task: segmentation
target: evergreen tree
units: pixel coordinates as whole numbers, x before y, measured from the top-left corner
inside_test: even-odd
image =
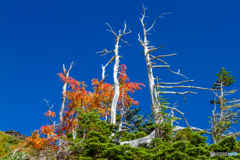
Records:
[[[227,72],[225,68],[221,68],[221,70],[216,74],[217,78],[217,81],[213,84],[213,89],[219,89],[218,93],[214,92],[215,95],[215,99],[210,101],[211,104],[214,104],[214,109],[212,112],[213,115],[210,122],[211,123],[212,137],[215,143],[219,142],[221,140],[226,136],[232,135],[236,136],[240,135],[240,132],[234,134],[231,132],[227,130],[230,129],[232,124],[237,123],[239,122],[236,120],[240,118],[238,114],[240,106],[237,102],[240,100],[232,100],[230,101],[225,98],[225,96],[235,93],[237,91],[236,89],[229,91],[226,90],[226,87],[228,87],[234,83],[236,78],[229,74],[232,73],[228,71]],[[218,106],[220,112],[215,114],[216,110],[216,106]],[[233,110],[237,108],[237,112]],[[222,135],[225,134],[225,136]]]
[[[139,115],[140,109],[142,108],[133,108],[135,109],[129,108],[127,112],[124,115],[124,128],[127,130],[121,133],[121,141],[133,140],[136,139],[147,136],[148,133],[146,133],[143,127],[144,122],[148,120],[147,119],[146,116]],[[121,115],[117,114],[117,126],[120,122],[120,116]]]

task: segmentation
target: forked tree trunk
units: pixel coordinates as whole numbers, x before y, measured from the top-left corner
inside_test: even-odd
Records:
[[[120,64],[119,58],[120,56],[118,55],[119,43],[120,40],[124,42],[126,44],[128,44],[128,42],[121,39],[123,35],[131,33],[130,29],[129,32],[125,32],[126,30],[126,21],[124,24],[124,29],[123,31],[119,30],[119,34],[118,35],[116,34],[108,23],[105,23],[109,26],[110,30],[107,30],[114,34],[116,39],[115,40],[115,49],[111,51],[107,51],[107,49],[102,50],[104,51],[99,51],[103,53],[102,57],[103,56],[110,53],[114,52],[115,54],[114,58],[113,57],[111,61],[112,62],[115,57],[115,61],[113,73],[114,89],[114,95],[111,106],[111,121],[110,119],[111,124],[116,124],[116,114],[117,104],[119,97],[119,89],[118,74],[119,62]],[[104,76],[103,72],[102,74],[102,78]],[[103,70],[104,72],[104,69]]]

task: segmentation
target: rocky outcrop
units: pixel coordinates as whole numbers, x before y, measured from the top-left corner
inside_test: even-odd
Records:
[[[16,131],[8,130],[10,131],[6,131],[5,133],[10,135],[13,136],[20,138],[22,140],[24,140],[28,137],[24,135],[23,135],[20,133]]]

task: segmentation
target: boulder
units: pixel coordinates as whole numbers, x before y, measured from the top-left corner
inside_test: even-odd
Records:
[[[16,131],[9,130],[4,133],[11,135],[12,136],[14,136],[20,138],[22,140],[24,140],[28,137],[24,135],[23,135],[20,133]]]

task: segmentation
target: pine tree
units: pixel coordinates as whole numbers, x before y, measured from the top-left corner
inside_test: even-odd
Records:
[[[219,142],[221,140],[226,136],[232,135],[236,136],[240,135],[240,132],[234,134],[231,132],[227,130],[230,129],[232,124],[237,123],[239,122],[236,120],[240,118],[238,114],[240,106],[237,102],[240,100],[232,100],[230,101],[225,98],[225,96],[230,95],[236,92],[237,91],[236,89],[229,91],[226,90],[226,87],[228,87],[234,83],[236,78],[229,74],[232,73],[228,71],[227,72],[225,68],[221,68],[221,70],[215,75],[218,77],[217,81],[213,84],[213,89],[219,89],[218,93],[214,92],[215,95],[215,99],[210,101],[211,104],[214,104],[214,109],[212,112],[213,115],[210,122],[211,123],[212,137],[215,143]],[[216,107],[218,106],[220,112],[219,113],[215,113],[216,111]],[[238,108],[236,112],[232,111],[235,109]],[[223,133],[224,134],[226,135],[224,137]]]

